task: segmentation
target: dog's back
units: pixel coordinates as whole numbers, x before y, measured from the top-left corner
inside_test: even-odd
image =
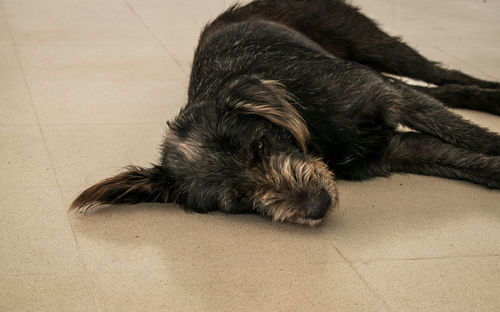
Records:
[[[244,6],[234,5],[221,14],[204,28],[200,36],[199,45],[203,45],[210,35],[222,28],[226,27],[231,24],[249,21],[265,21],[280,24],[302,34],[336,56],[341,58],[348,59],[354,56],[355,51],[350,51],[354,46],[355,39],[361,43],[369,34],[359,28],[360,24],[374,23],[358,12],[357,8],[347,4],[342,0],[292,0],[288,1],[272,0],[255,0]],[[354,28],[357,24],[359,31]]]

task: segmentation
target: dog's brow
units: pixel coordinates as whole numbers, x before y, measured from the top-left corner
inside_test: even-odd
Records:
[[[297,142],[302,151],[307,152],[307,144],[310,134],[305,121],[299,112],[295,108],[291,103],[297,103],[293,95],[287,91],[285,87],[277,81],[273,80],[259,80],[265,88],[267,92],[263,92],[259,94],[253,94],[249,101],[240,101],[235,104],[235,108],[242,109],[245,113],[254,114],[262,117],[279,126],[284,128],[290,132]]]

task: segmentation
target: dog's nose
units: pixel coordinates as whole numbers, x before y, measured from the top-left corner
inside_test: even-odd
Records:
[[[307,209],[307,217],[314,219],[320,219],[324,217],[331,205],[331,197],[327,192],[323,190],[318,196],[308,199],[305,204],[305,208]]]

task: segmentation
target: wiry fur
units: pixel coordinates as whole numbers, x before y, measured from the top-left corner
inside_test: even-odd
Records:
[[[310,197],[314,198],[318,198],[322,195],[321,192],[326,192],[332,202],[331,207],[332,211],[336,206],[338,201],[338,196],[333,174],[328,168],[323,161],[310,157],[310,156],[305,159],[291,157],[285,154],[278,154],[270,158],[269,161],[264,163],[264,170],[254,170],[248,174],[254,175],[252,180],[257,182],[258,188],[253,195],[254,201],[254,206],[257,211],[272,218],[274,221],[289,221],[302,224],[316,225],[322,219],[316,219],[308,218],[311,211],[303,208],[301,201],[306,200]]]
[[[194,58],[188,93],[188,102],[169,126],[162,148],[160,163],[148,169],[133,167],[86,190],[73,203],[72,208],[84,210],[103,204],[139,203],[151,201],[180,203],[188,209],[201,212],[216,209],[230,213],[254,212],[267,216],[274,220],[316,225],[339,203],[334,175],[339,178],[358,179],[389,175],[393,172],[406,172],[466,180],[492,188],[500,188],[500,136],[474,124],[449,111],[445,106],[469,108],[500,115],[500,85],[496,82],[481,80],[454,70],[446,69],[428,60],[398,39],[381,31],[372,20],[361,14],[358,9],[341,0],[256,0],[244,6],[234,6],[219,16],[203,30]],[[419,79],[434,84],[435,88],[413,87],[380,72]],[[415,131],[403,134],[398,130],[401,124]]]
[[[234,83],[242,83],[244,86],[239,86],[244,94],[240,101],[233,104],[235,109],[240,109],[245,113],[257,115],[289,131],[293,136],[302,150],[307,152],[307,142],[310,135],[306,123],[298,111],[294,108],[293,104],[298,105],[293,96],[279,82],[272,80],[266,80],[250,77],[249,79],[239,80]],[[228,104],[233,103],[231,98],[228,98]],[[235,86],[229,87],[234,93]]]
[[[164,203],[168,201],[169,195],[168,189],[164,186],[169,182],[165,181],[166,175],[163,168],[156,166],[149,168],[143,168],[135,166],[129,166],[126,171],[118,175],[104,180],[82,192],[74,201],[72,207],[79,207],[80,213],[85,213],[97,203],[101,205],[122,204],[134,204],[144,202],[157,202]]]

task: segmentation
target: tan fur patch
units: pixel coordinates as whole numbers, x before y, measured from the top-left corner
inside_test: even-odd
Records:
[[[334,176],[323,161],[307,155],[304,160],[281,154],[276,156],[272,156],[263,166],[260,170],[255,169],[249,172],[249,174],[255,183],[260,186],[251,196],[254,198],[254,205],[258,211],[270,217],[275,221],[285,221],[302,224],[315,225],[319,224],[324,218],[320,219],[313,219],[308,217],[308,211],[301,207],[300,198],[314,198],[320,195],[321,191],[326,191],[330,196],[332,203],[329,211],[335,209],[338,203],[338,196]]]
[[[183,155],[187,161],[195,162],[199,160],[201,156],[202,152],[202,147],[200,142],[190,137],[183,139],[179,138],[175,133],[171,132],[167,134],[166,140],[175,147],[175,150],[183,154]]]
[[[262,117],[277,125],[286,129],[290,132],[295,139],[302,150],[306,152],[307,148],[307,144],[310,134],[305,121],[293,104],[299,105],[293,95],[287,91],[285,87],[277,81],[273,80],[259,80],[265,88],[261,93],[255,93],[250,96],[251,100],[238,102],[235,106],[250,114],[254,114]]]

